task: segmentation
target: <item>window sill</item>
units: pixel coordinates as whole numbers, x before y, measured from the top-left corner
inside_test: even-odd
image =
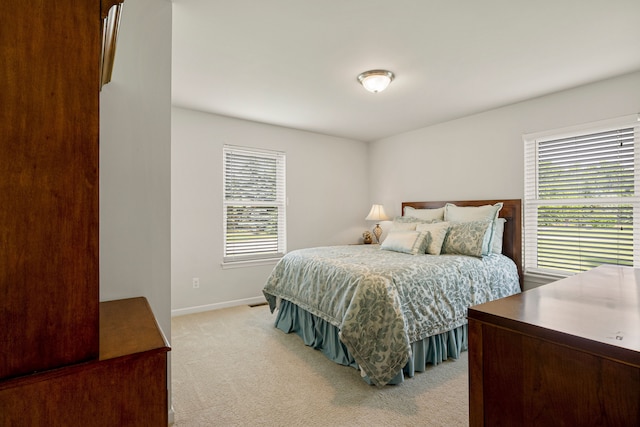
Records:
[[[535,271],[524,272],[524,283],[523,290],[527,290],[553,282],[573,275],[569,273],[565,274],[557,274],[545,272]]]
[[[253,260],[233,261],[222,262],[221,265],[222,269],[229,269],[251,267],[267,265],[275,265],[280,259],[280,257],[276,258],[262,259]]]

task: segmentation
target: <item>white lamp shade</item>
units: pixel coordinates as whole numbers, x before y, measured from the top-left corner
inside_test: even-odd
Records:
[[[390,219],[385,213],[383,205],[378,204],[374,204],[371,209],[365,220],[380,221],[385,221]]]
[[[381,75],[379,76],[370,76],[366,78],[362,81],[362,84],[365,88],[367,90],[374,93],[379,92],[387,88],[391,81],[389,77],[385,75]]]
[[[362,73],[358,77],[358,79],[363,86],[367,91],[375,93],[380,92],[386,89],[394,78],[394,74],[392,72],[384,70],[373,70]]]

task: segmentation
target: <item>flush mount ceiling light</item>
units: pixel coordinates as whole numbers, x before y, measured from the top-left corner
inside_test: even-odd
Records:
[[[394,74],[390,71],[384,70],[371,70],[362,73],[357,77],[359,82],[361,83],[366,90],[375,93],[380,92],[387,88],[390,83],[394,78]]]

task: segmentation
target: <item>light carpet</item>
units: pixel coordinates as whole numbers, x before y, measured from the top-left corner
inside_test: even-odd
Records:
[[[467,353],[463,352],[459,360],[450,360],[405,380],[402,385],[379,387],[366,384],[356,369],[339,365],[327,359],[322,353],[304,345],[299,336],[284,333],[273,326],[275,317],[265,305],[256,307],[243,306],[176,317],[172,319],[172,398],[176,427],[210,426],[468,426],[468,396]]]

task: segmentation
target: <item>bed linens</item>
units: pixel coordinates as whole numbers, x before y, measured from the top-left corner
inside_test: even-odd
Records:
[[[279,298],[289,301],[337,327],[340,332],[340,339],[366,375],[377,385],[384,385],[402,369],[411,356],[411,343],[455,328],[466,324],[466,311],[469,306],[520,292],[516,266],[509,258],[496,254],[481,258],[453,255],[414,255],[382,250],[377,246],[353,245],[304,249],[290,252],[279,261],[268,279],[263,291],[273,313]]]

